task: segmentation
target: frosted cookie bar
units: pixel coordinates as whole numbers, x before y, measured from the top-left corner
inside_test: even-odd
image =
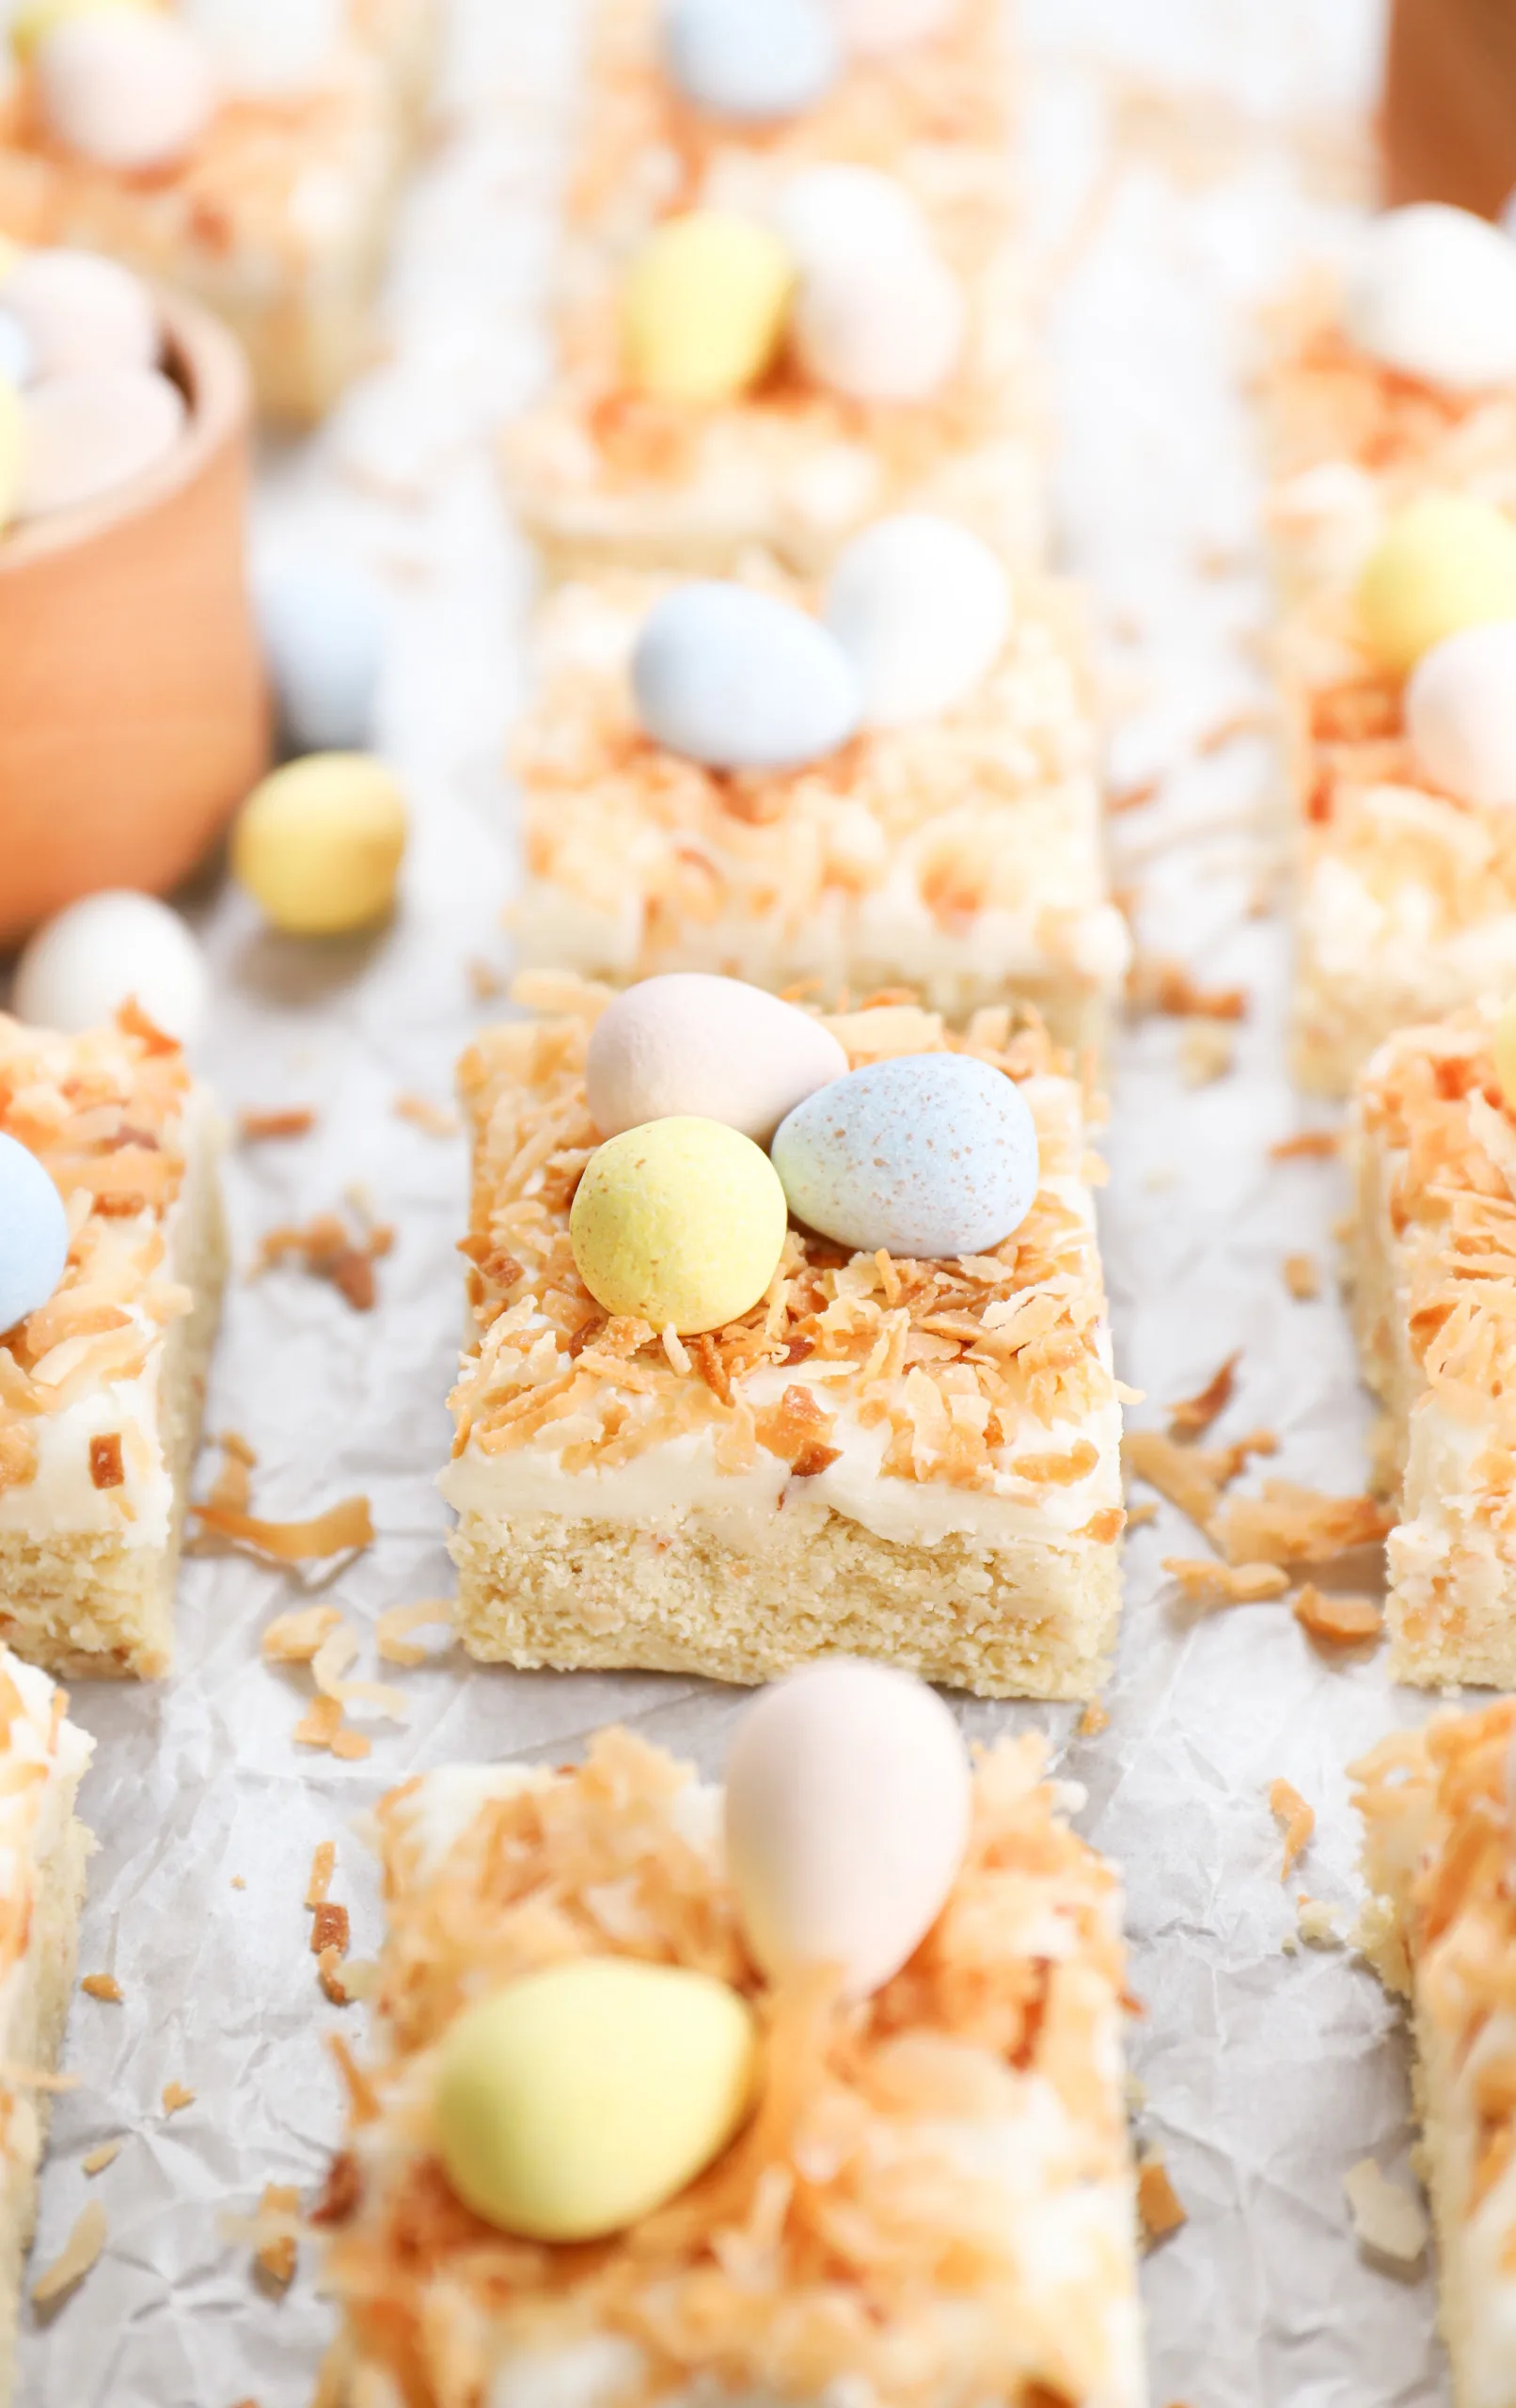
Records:
[[[77,1938],[91,1837],[72,1810],[94,1743],[67,1718],[68,1700],[44,1675],[0,1647],[0,2401],[11,2400],[19,2287],[36,2216],[38,2177],[51,2102],[49,2092],[24,2077],[51,2073],[56,2065],[73,1984]]]
[[[1376,1054],[1360,1079],[1350,1127],[1356,1202],[1349,1241],[1354,1315],[1366,1378],[1385,1408],[1382,1448],[1386,1477],[1400,1483],[1399,1523],[1387,1541],[1392,1674],[1428,1687],[1464,1681],[1516,1687],[1516,1525],[1512,1518],[1511,1399],[1516,1364],[1509,1303],[1516,1255],[1516,1122],[1504,1097],[1492,1050],[1496,1013],[1489,1006],[1464,1010],[1440,1024],[1403,1030]]]
[[[655,603],[679,596],[668,583],[608,574],[556,593],[540,619],[537,698],[514,738],[513,763],[523,792],[525,879],[512,917],[520,960],[624,981],[675,968],[726,971],[779,990],[807,981],[826,996],[907,986],[950,1016],[1016,997],[1037,1007],[1061,1043],[1099,1044],[1121,993],[1131,950],[1126,924],[1109,897],[1097,737],[1073,597],[1050,584],[1018,578],[1008,633],[973,688],[947,708],[900,726],[848,719],[797,768],[737,769],[679,752],[649,736],[630,672]],[[766,583],[796,603],[803,588]]]
[[[219,1134],[208,1100],[193,1086],[180,1047],[128,1009],[118,1027],[73,1038],[38,1031],[0,1016],[0,1132],[42,1165],[67,1210],[67,1261],[57,1285],[0,1337],[0,1635],[24,1657],[58,1671],[98,1676],[158,1676],[170,1667],[174,1589],[185,1503],[226,1262],[215,1164]]]
[[[239,26],[225,10],[213,30],[174,13],[148,29],[64,25],[27,51],[0,103],[0,231],[24,244],[96,248],[204,304],[229,325],[246,349],[261,406],[272,416],[304,423],[322,415],[371,355],[373,308],[398,192],[416,143],[441,23],[434,0],[311,0],[308,24],[260,27],[256,9]],[[142,41],[150,48],[146,63],[115,55]],[[171,38],[180,52],[164,60],[158,46]],[[292,30],[296,55],[281,55]]]
[[[1394,1734],[1352,1767],[1365,1825],[1364,1873],[1371,1893],[1365,1944],[1387,1986],[1407,1998],[1415,2044],[1415,2095],[1439,2258],[1440,2327],[1451,2359],[1455,2408],[1504,2408],[1512,2398],[1511,2261],[1516,2231],[1516,2094],[1510,2079],[1516,2027],[1511,2005],[1516,1925],[1512,1893],[1511,1760],[1516,1706],[1503,1702],[1472,1714],[1443,1714],[1420,1731]]]
[[[1353,573],[1372,547],[1388,512],[1428,490],[1468,492],[1505,505],[1516,503],[1516,247],[1506,234],[1468,213],[1436,204],[1420,204],[1388,213],[1372,222],[1342,270],[1317,269],[1275,315],[1261,386],[1271,470],[1270,526],[1281,586],[1287,600]]]
[[[645,1667],[754,1683],[828,1650],[875,1654],[985,1695],[1090,1696],[1105,1676],[1119,1612],[1120,1419],[1090,1188],[1100,1167],[1085,1149],[1085,1099],[1039,1027],[1016,1027],[1006,1007],[981,1011],[961,1038],[919,1006],[883,1006],[816,1023],[843,1074],[874,1065],[920,1082],[907,1125],[931,1136],[933,1057],[971,1085],[988,1066],[988,1108],[1011,1081],[1032,1157],[1003,1243],[963,1245],[940,1220],[955,1174],[923,1169],[920,1233],[890,1249],[866,1215],[855,1236],[826,1208],[848,1100],[845,1074],[809,1097],[812,1183],[801,1193],[782,1126],[772,1144],[785,1173],[768,1253],[735,1309],[681,1338],[659,1305],[643,1314],[602,1306],[581,1274],[577,1191],[594,1165],[613,1159],[586,1101],[586,1053],[608,995],[560,980],[556,1017],[493,1029],[464,1058],[460,1080],[475,1144],[467,1285],[475,1335],[451,1400],[457,1432],[442,1491],[457,1512],[458,1632],[476,1657],[525,1666]],[[657,1114],[731,1113],[770,1041],[709,1012],[724,1034],[726,1101],[671,1087],[606,1119],[622,1130]],[[692,1207],[687,1234],[668,1244],[665,1270],[701,1274],[733,1238],[736,1206]],[[971,1122],[939,1130],[931,1161],[968,1159],[981,1133]],[[861,1147],[861,1178],[903,1140],[899,1126]],[[768,1166],[751,1145],[734,1171],[761,1187]],[[701,980],[769,1010],[791,1011],[734,983]],[[636,1006],[668,981],[631,990],[613,1008]],[[686,1199],[677,1166],[668,1210]],[[785,1227],[785,1198],[809,1225]]]
[[[1043,1777],[1042,1739],[1002,1740],[975,1767],[962,1837],[920,1944],[860,1996],[838,2002],[835,1970],[755,1956],[737,1846],[738,1751],[752,1764],[765,1708],[793,1709],[784,1690],[769,1693],[739,1731],[724,1795],[625,1730],[601,1732],[579,1768],[459,1767],[425,1775],[385,1799],[377,1813],[388,1917],[370,2060],[356,2075],[347,2136],[318,2217],[331,2228],[325,2278],[344,2315],[323,2396],[352,2406],[403,2398],[417,2408],[520,2408],[550,2398],[602,2408],[633,2397],[671,2407],[695,2396],[820,2402],[862,2386],[880,2406],[1141,2408],[1145,2397],[1134,2260],[1134,2186],[1122,2096],[1123,1956],[1116,1876],[1066,1825],[1071,1793]],[[715,2078],[716,2041],[753,2052],[681,2167],[656,2168],[668,2125],[646,2133],[649,2098],[683,2129]],[[597,2144],[573,2083],[591,2045],[597,2100],[637,2083],[638,2162]],[[818,1921],[841,1957],[861,1907],[855,1891]],[[614,2012],[643,1990],[661,2022]],[[640,2177],[640,2212],[624,2216],[629,2173]]]

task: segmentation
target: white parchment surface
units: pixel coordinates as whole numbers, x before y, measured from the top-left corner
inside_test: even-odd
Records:
[[[1238,1394],[1215,1436],[1268,1424],[1281,1439],[1275,1470],[1346,1493],[1363,1484],[1365,1411],[1330,1271],[1341,1174],[1322,1161],[1269,1162],[1269,1145],[1300,1125],[1280,1054],[1287,939],[1277,909],[1277,773],[1266,737],[1207,737],[1264,704],[1257,470],[1243,386],[1253,309],[1295,260],[1344,237],[1379,27],[1368,0],[1025,0],[1028,226],[1050,287],[1066,554],[1094,587],[1108,664],[1116,785],[1160,790],[1114,822],[1114,856],[1145,944],[1251,998],[1227,1075],[1187,1087],[1179,1022],[1144,1021],[1120,1048],[1102,1224],[1121,1366],[1153,1420],[1240,1347]],[[205,1063],[229,1108],[312,1104],[314,1134],[237,1151],[228,1172],[237,1259],[208,1419],[257,1447],[256,1510],[299,1516],[359,1489],[371,1497],[379,1540],[328,1592],[355,1623],[450,1588],[435,1490],[459,1323],[464,1148],[394,1115],[399,1091],[448,1101],[453,1059],[490,1009],[470,990],[469,959],[509,963],[497,921],[514,872],[503,741],[521,687],[530,564],[503,519],[491,434],[542,372],[541,311],[576,34],[564,0],[461,0],[434,149],[410,199],[391,286],[388,356],[310,445],[265,462],[259,541],[317,540],[374,567],[393,596],[394,632],[380,735],[413,794],[417,830],[398,923],[374,942],[312,949],[265,935],[242,896],[209,885],[190,901],[218,974]],[[351,1822],[385,1788],[420,1766],[477,1755],[569,1751],[618,1716],[717,1771],[737,1697],[680,1680],[466,1672],[456,1656],[402,1674],[409,1721],[370,1721],[372,1755],[350,1766],[292,1744],[309,1678],[263,1665],[259,1636],[301,1585],[243,1560],[185,1564],[175,1678],[154,1689],[78,1685],[74,1712],[99,1741],[84,1805],[98,1836],[80,1970],[116,1974],[123,2003],[76,1999],[34,2264],[56,2253],[87,2195],[105,2205],[111,2231],[102,2262],[44,2329],[24,2310],[20,2398],[33,2408],[294,2408],[308,2400],[329,2320],[307,2257],[287,2297],[270,2295],[218,2225],[275,2180],[314,2190],[340,2118],[326,2035],[362,2020],[321,1997],[302,1899],[314,1846],[332,1837],[359,1956],[378,1942],[371,1874]],[[1344,1761],[1422,1703],[1390,1691],[1381,1660],[1326,1661],[1280,1606],[1187,1618],[1159,1567],[1200,1545],[1168,1507],[1129,1545],[1125,1629],[1108,1730],[1082,1740],[1066,1710],[966,1706],[971,1734],[1041,1722],[1090,1796],[1083,1827],[1128,1879],[1145,2139],[1162,2147],[1191,2220],[1146,2265],[1155,2408],[1403,2408],[1446,2397],[1429,2283],[1368,2264],[1350,2235],[1342,2178],[1367,2152],[1407,2179],[1405,2050],[1376,1984],[1346,1949],[1287,1951],[1299,1887],[1351,1914],[1356,1895]],[[243,1277],[265,1228],[334,1206],[356,1183],[399,1232],[369,1316],[293,1271]],[[1287,1890],[1265,1793],[1284,1774],[1318,1809],[1318,1837]],[[1323,1270],[1319,1301],[1291,1301],[1280,1262],[1300,1250]],[[119,2134],[121,2154],[91,2183],[81,2158]],[[160,2094],[175,2082],[197,2095],[168,2118]]]

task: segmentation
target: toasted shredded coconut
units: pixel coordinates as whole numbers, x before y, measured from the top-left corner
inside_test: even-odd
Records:
[[[245,1144],[294,1138],[308,1133],[315,1124],[316,1115],[312,1107],[297,1106],[267,1109],[244,1109],[237,1115],[236,1131],[239,1143]]]
[[[1099,1700],[1091,1700],[1082,1712],[1076,1727],[1080,1736],[1091,1736],[1098,1735],[1109,1727],[1111,1719],[1110,1712]]]
[[[1282,1266],[1282,1274],[1287,1291],[1297,1301],[1313,1301],[1320,1292],[1320,1272],[1315,1259],[1307,1253],[1293,1253],[1285,1258]]]
[[[114,1975],[99,1973],[84,1976],[80,1983],[81,1989],[94,1998],[110,2003],[122,2003],[123,1995],[118,1983]]]
[[[437,1138],[451,1138],[459,1133],[461,1124],[457,1113],[417,1092],[404,1090],[395,1096],[392,1108],[396,1116],[412,1123],[425,1133]]]
[[[108,2222],[104,2209],[97,2199],[88,2201],[79,2214],[61,2253],[32,2285],[31,2295],[35,2307],[46,2307],[72,2289],[91,2270],[102,2254],[108,2236]]]
[[[1315,1812],[1287,1779],[1275,1778],[1269,1790],[1270,1810],[1280,1828],[1284,1841],[1284,1849],[1281,1880],[1286,1881],[1309,1843],[1315,1829]]]
[[[1231,1026],[1225,1022],[1196,1018],[1185,1022],[1179,1041],[1179,1069],[1184,1085],[1194,1089],[1213,1083],[1231,1072],[1236,1057],[1236,1039]]]
[[[1373,1597],[1322,1592],[1312,1584],[1304,1584],[1295,1598],[1292,1608],[1295,1618],[1313,1638],[1329,1645],[1349,1646],[1379,1640],[1382,1635],[1382,1609]]]
[[[81,2161],[82,2169],[87,2176],[92,2177],[104,2170],[116,2160],[124,2146],[124,2137],[118,2137],[100,2145],[86,2154]]]
[[[1128,1432],[1122,1442],[1122,1460],[1129,1473],[1148,1482],[1208,1536],[1220,1512],[1223,1489],[1243,1470],[1253,1454],[1272,1452],[1275,1443],[1271,1434],[1261,1430],[1224,1446],[1208,1449],[1178,1442],[1156,1431]]]
[[[1334,1159],[1341,1149],[1341,1131],[1320,1131],[1309,1130],[1297,1133],[1271,1145],[1269,1149],[1269,1159],[1278,1162],[1301,1159]]]
[[[1329,1563],[1358,1548],[1379,1544],[1393,1525],[1394,1515],[1379,1499],[1366,1496],[1342,1497],[1327,1496],[1289,1481],[1266,1481],[1260,1496],[1232,1499],[1220,1529],[1220,1544],[1228,1562],[1265,1561],[1284,1565]]]
[[[1314,1899],[1303,1893],[1297,1898],[1297,1929],[1300,1937],[1307,1945],[1319,1948],[1334,1948],[1342,1943],[1336,1927],[1337,1909],[1328,1902]]]
[[[1176,1558],[1163,1560],[1162,1569],[1177,1582],[1188,1603],[1208,1608],[1270,1601],[1284,1596],[1289,1586],[1288,1575],[1280,1567],[1265,1563],[1224,1564],[1210,1559],[1195,1560]]]
[[[1428,2220],[1419,2201],[1408,2191],[1386,2177],[1375,2160],[1366,2157],[1350,2169],[1343,2181],[1356,2235],[1366,2248],[1399,2264],[1412,2264],[1423,2254],[1429,2238]]]
[[[407,1635],[413,1630],[427,1627],[444,1627],[451,1632],[455,1609],[455,1600],[435,1597],[388,1608],[379,1616],[374,1625],[377,1652],[381,1660],[410,1668],[423,1664],[446,1651],[431,1651],[413,1642]]]
[[[255,2247],[255,2262],[270,2281],[281,2288],[287,2287],[296,2272],[299,2227],[299,2193],[295,2187],[270,2182],[265,2186],[259,2203],[258,2221],[261,2236]]]
[[[1247,1016],[1249,1002],[1247,991],[1240,988],[1207,990],[1197,985],[1184,965],[1167,957],[1136,957],[1128,985],[1133,1007],[1182,1019],[1195,1018],[1215,1022],[1241,1021]]]
[[[317,1603],[278,1615],[263,1633],[261,1649],[265,1661],[280,1664],[310,1664],[329,1634],[337,1629],[342,1620],[339,1609],[328,1603]]]
[[[165,2115],[168,2116],[194,2104],[197,2093],[175,2080],[163,2086],[162,2102]]]
[[[1236,1367],[1240,1359],[1240,1350],[1236,1350],[1223,1362],[1208,1383],[1194,1395],[1175,1404],[1170,1410],[1169,1437],[1176,1440],[1202,1436],[1231,1400],[1235,1383]]]
[[[336,1843],[329,1840],[318,1844],[313,1854],[311,1868],[304,1901],[307,1909],[314,1909],[327,1900],[336,1860]]]
[[[340,1554],[365,1549],[373,1543],[373,1528],[368,1497],[360,1495],[347,1498],[307,1520],[276,1521],[207,1504],[191,1508],[204,1530],[283,1564],[323,1560]]]
[[[297,1744],[331,1752],[340,1759],[355,1761],[371,1753],[371,1742],[366,1736],[345,1727],[340,1702],[327,1694],[318,1694],[307,1713],[294,1727],[292,1736]]]
[[[1137,2199],[1144,2233],[1150,2247],[1187,2223],[1188,2215],[1175,2190],[1161,2153],[1155,2150],[1147,2152],[1137,2163]]]
[[[355,1310],[370,1311],[378,1298],[374,1264],[393,1248],[394,1229],[376,1223],[355,1237],[338,1214],[327,1212],[317,1215],[307,1225],[281,1225],[265,1234],[250,1276],[293,1259],[311,1275],[332,1283]]]

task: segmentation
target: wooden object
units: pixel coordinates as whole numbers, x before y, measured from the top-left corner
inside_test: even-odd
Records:
[[[1423,200],[1449,201],[1494,218],[1516,185],[1516,8],[1511,0],[1396,0],[1390,15],[1381,122],[1384,200],[1391,206]]]
[[[189,402],[187,433],[169,459],[100,500],[0,535],[0,946],[17,942],[41,919],[84,894],[117,885],[166,892],[195,868],[268,762],[270,718],[246,578],[245,528],[250,405],[247,373],[235,341],[211,318],[181,301],[161,297],[166,363]]]

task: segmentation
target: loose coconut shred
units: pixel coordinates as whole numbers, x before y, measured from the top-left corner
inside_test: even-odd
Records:
[[[620,2334],[646,2354],[645,2401],[683,2392],[698,2372],[723,2394],[812,2398],[845,2381],[901,2408],[970,2408],[988,2398],[1030,2404],[1094,2396],[1110,2379],[1107,2327],[1091,2305],[1122,2282],[1117,2249],[1062,2282],[1026,2261],[1026,2217],[1009,2212],[1003,2187],[943,2150],[943,2121],[982,2125],[1035,2112],[1058,2183],[1131,2186],[1124,2102],[1111,2062],[1125,1972],[1114,1876],[1060,1820],[1040,1737],[1003,1741],[978,1762],[967,1858],[942,1915],[906,1968],[869,2001],[843,2006],[829,1974],[766,1988],[744,1951],[729,1890],[689,1839],[689,1772],[624,1730],[599,1734],[585,1764],[488,1801],[438,1865],[404,1785],[377,1810],[390,1917],[374,2023],[387,2054],[364,2071],[342,2050],[353,2136],[314,2220],[333,2231],[326,2279],[346,2304],[352,2359],[430,2408],[478,2408],[502,2347]],[[430,2154],[424,2110],[433,2050],[462,2005],[486,1988],[543,1964],[608,1950],[698,1969],[734,1986],[753,2003],[765,2041],[763,2090],[750,2124],[704,2177],[617,2241],[558,2250],[507,2238],[466,2211]]]

